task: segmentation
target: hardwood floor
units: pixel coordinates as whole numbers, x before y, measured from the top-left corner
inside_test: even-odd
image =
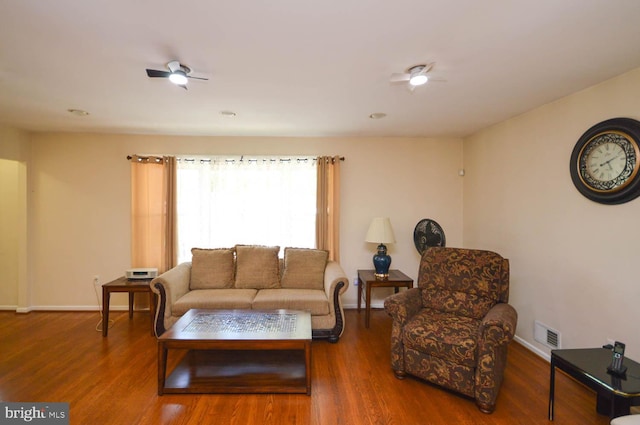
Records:
[[[314,340],[312,347],[312,395],[157,395],[157,345],[149,330],[148,313],[138,311],[130,321],[126,312],[111,313],[114,323],[106,338],[94,329],[100,318],[98,313],[76,312],[34,312],[27,315],[0,311],[0,400],[16,402],[70,402],[70,424],[278,424],[324,425],[345,424],[479,424],[548,424],[547,411],[549,364],[517,343],[511,345],[505,378],[495,412],[491,415],[480,413],[473,401],[412,378],[396,380],[389,365],[390,318],[381,310],[372,310],[370,329],[364,328],[364,313],[347,310],[345,334],[337,344]],[[595,412],[595,394],[559,372],[556,376],[556,424],[607,425],[609,420]],[[171,368],[178,359],[170,356]]]

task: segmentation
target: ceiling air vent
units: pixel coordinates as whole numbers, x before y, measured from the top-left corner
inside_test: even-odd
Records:
[[[561,336],[560,332],[549,327],[548,326],[537,321],[535,321],[534,330],[534,339],[539,342],[553,349],[561,348]]]

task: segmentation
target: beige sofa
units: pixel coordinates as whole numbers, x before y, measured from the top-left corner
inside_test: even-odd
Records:
[[[285,247],[282,261],[278,257],[280,248],[250,245],[238,245],[232,248],[218,249],[192,249],[192,261],[182,263],[152,280],[151,289],[158,296],[154,328],[157,336],[162,334],[190,309],[247,309],[262,310],[285,309],[311,311],[313,339],[326,339],[336,343],[344,330],[344,314],[340,296],[347,289],[349,282],[340,265],[336,262],[327,260],[327,251]]]

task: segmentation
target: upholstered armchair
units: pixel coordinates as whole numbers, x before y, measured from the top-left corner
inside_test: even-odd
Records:
[[[509,286],[509,262],[496,253],[488,251],[452,248],[432,247],[423,252],[419,268],[418,287],[392,295],[385,300],[385,310],[393,319],[391,339],[391,365],[397,378],[402,379],[409,374],[475,399],[478,408],[486,414],[494,411],[506,364],[508,343],[514,338],[517,321],[517,314],[514,308],[508,304]]]

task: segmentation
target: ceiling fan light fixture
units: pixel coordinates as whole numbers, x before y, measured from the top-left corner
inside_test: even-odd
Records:
[[[71,108],[66,110],[73,115],[80,116],[88,116],[90,113],[84,110]]]
[[[177,71],[173,71],[169,77],[169,80],[173,83],[177,85],[186,85],[188,80],[185,72],[181,70],[175,70]]]
[[[417,73],[417,74],[411,76],[409,82],[412,86],[418,86],[426,84],[428,80],[428,76],[424,74]]]

